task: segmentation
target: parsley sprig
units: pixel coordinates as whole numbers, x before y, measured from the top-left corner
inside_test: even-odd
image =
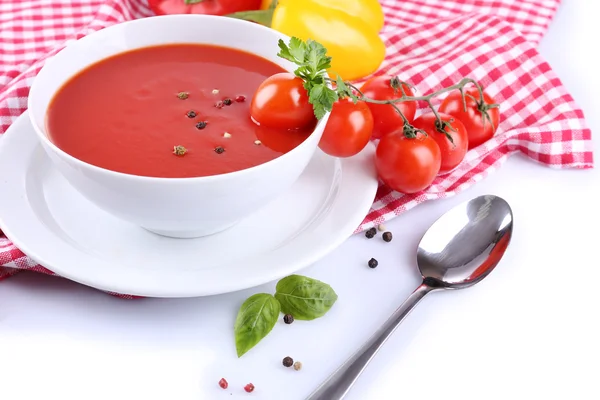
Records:
[[[304,41],[296,37],[292,37],[287,45],[281,38],[278,43],[280,49],[278,56],[299,66],[293,73],[304,81],[304,87],[307,91],[310,102],[313,106],[315,116],[319,120],[331,111],[336,101],[343,98],[350,98],[354,103],[361,101],[376,104],[387,104],[393,107],[404,121],[403,133],[410,138],[416,137],[419,132],[425,134],[425,132],[412,126],[396,104],[407,101],[423,101],[429,106],[437,118],[436,125],[437,130],[446,135],[452,143],[451,135],[446,131],[447,126],[452,130],[452,126],[447,122],[442,120],[432,104],[431,99],[445,93],[455,90],[459,90],[463,99],[463,105],[466,111],[465,86],[472,84],[478,89],[480,101],[476,101],[484,124],[488,120],[491,124],[491,119],[487,111],[492,108],[500,107],[498,104],[486,104],[484,100],[483,89],[476,81],[470,78],[464,78],[458,83],[423,96],[408,96],[403,87],[414,87],[396,77],[390,78],[390,86],[399,94],[398,98],[387,100],[377,100],[367,97],[355,86],[343,80],[338,75],[335,80],[328,77],[328,71],[331,67],[332,57],[328,56],[326,48],[318,42],[311,39]]]
[[[327,51],[325,47],[312,39],[305,42],[298,38],[292,37],[288,46],[281,38],[278,43],[280,50],[278,56],[294,63],[299,67],[293,72],[304,81],[304,87],[307,91],[309,95],[309,101],[313,106],[315,115],[317,119],[321,119],[326,113],[332,109],[333,105],[339,98],[338,93],[328,85],[328,79],[326,75],[327,69],[331,68],[331,57],[327,55]]]

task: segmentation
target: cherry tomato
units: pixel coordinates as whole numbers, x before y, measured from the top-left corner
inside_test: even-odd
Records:
[[[382,137],[377,146],[375,161],[378,174],[382,181],[392,189],[407,194],[416,193],[429,187],[439,172],[441,164],[441,152],[439,147],[432,137],[418,133],[415,138],[408,138],[400,130]]]
[[[366,103],[360,101],[355,104],[351,99],[346,98],[338,101],[334,104],[326,127],[320,141],[319,146],[324,152],[332,156],[339,157],[349,157],[354,155],[361,151],[366,146],[370,139],[373,129],[373,118],[370,110]]]
[[[148,0],[148,3],[153,12],[158,15],[181,14],[196,14],[219,15],[221,16],[241,11],[256,10],[260,8],[261,4],[261,0]]]
[[[466,112],[463,106],[463,101],[459,91],[454,91],[445,98],[439,108],[439,111],[453,116],[462,122],[467,131],[469,142],[469,149],[476,147],[493,137],[499,122],[499,111],[498,107],[486,109],[490,119],[483,120],[481,110],[485,110],[487,105],[495,104],[494,99],[485,92],[483,92],[485,104],[481,103],[481,99],[477,88],[470,88],[465,90],[466,108]]]
[[[306,90],[303,86],[303,80],[290,73],[284,72],[270,76],[262,83],[257,90],[252,100],[250,109],[252,118],[257,122],[262,125],[274,128],[285,129],[298,129],[308,125],[313,122],[315,118],[314,114],[313,107],[308,101],[308,95]]]
[[[449,172],[459,165],[466,155],[468,148],[468,138],[466,129],[461,121],[447,114],[439,113],[441,119],[446,122],[450,123],[451,128],[446,126],[444,129],[452,138],[452,143],[445,134],[440,132],[436,126],[436,116],[432,111],[418,116],[413,122],[413,126],[426,132],[430,137],[434,139],[440,148],[441,152],[441,160],[440,175]]]
[[[403,120],[394,108],[388,104],[379,104],[367,103],[372,113],[374,121],[373,138],[378,139],[388,134],[396,131],[402,128],[404,124]],[[402,96],[402,92],[398,85],[397,89],[391,85],[395,78],[390,76],[378,76],[370,79],[361,87],[361,91],[365,96],[375,100],[389,100],[398,98]],[[396,103],[409,122],[413,122],[416,112],[417,106],[415,101]],[[414,95],[411,89],[406,85],[402,85],[406,94],[410,97]]]

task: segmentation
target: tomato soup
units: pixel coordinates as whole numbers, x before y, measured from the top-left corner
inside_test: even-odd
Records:
[[[103,60],[87,68],[69,80],[57,93],[50,104],[46,118],[46,126],[49,139],[63,151],[83,161],[102,168],[135,175],[157,177],[197,177],[221,174],[245,169],[270,161],[294,148],[306,139],[314,126],[301,131],[281,131],[258,126],[251,118],[249,109],[251,98],[262,81],[269,76],[284,71],[281,67],[256,55],[228,48],[206,45],[178,44],[149,47],[122,53]]]

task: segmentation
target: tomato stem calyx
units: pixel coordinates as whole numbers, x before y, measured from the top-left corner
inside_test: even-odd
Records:
[[[447,128],[454,132],[458,131],[451,125],[454,121],[453,117],[447,121],[441,119],[438,114],[436,121],[435,122],[435,127],[438,132],[444,134],[451,143],[453,145],[455,145],[452,135],[445,129]]]
[[[482,121],[482,125],[484,128],[487,120],[492,126],[493,133],[497,127],[493,125],[491,118],[488,112],[491,109],[495,108],[499,108],[499,104],[494,103],[492,104],[487,104],[484,99],[482,89],[480,86],[478,87],[480,98],[480,100],[475,99],[472,95],[463,93],[463,103],[466,111],[466,101],[464,98],[464,96],[468,96],[475,102],[477,106],[477,110],[481,113]]]
[[[427,134],[424,130],[417,128],[412,125],[408,123],[404,123],[403,130],[402,132],[405,137],[409,139],[414,139],[418,138],[418,134],[420,133],[425,136],[427,136]],[[401,114],[403,117],[402,113]]]

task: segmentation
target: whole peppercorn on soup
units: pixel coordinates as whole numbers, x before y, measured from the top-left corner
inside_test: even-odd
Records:
[[[175,44],[142,48],[119,54],[100,61],[80,72],[63,85],[52,100],[46,118],[46,128],[49,139],[63,151],[87,163],[113,171],[142,176],[176,178],[216,175],[245,169],[270,161],[294,148],[304,141],[313,130],[315,125],[293,131],[269,128],[256,123],[250,116],[250,101],[256,90],[267,77],[283,71],[281,67],[256,55],[229,48],[195,44]]]

